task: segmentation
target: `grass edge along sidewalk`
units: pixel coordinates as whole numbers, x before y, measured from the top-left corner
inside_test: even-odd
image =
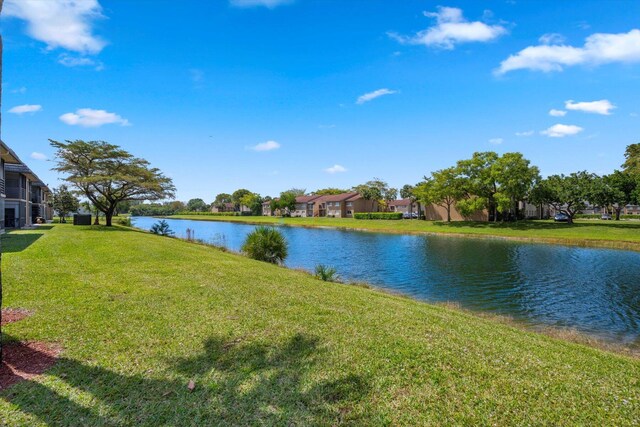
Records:
[[[223,425],[336,425],[567,424],[632,425],[640,410],[640,360],[521,330],[471,314],[358,287],[321,282],[306,274],[266,264],[204,246],[119,227],[77,227],[61,224],[48,229],[13,232],[3,236],[6,306],[31,310],[34,315],[4,327],[4,341],[38,341],[58,344],[64,349],[57,363],[44,374],[0,392],[0,418],[5,425],[204,425],[212,423]]]
[[[196,215],[174,215],[165,218],[207,221],[218,221],[254,224],[269,224],[316,228],[327,227],[351,230],[401,234],[435,234],[456,237],[492,238],[537,243],[543,243],[640,251],[640,221],[631,220],[619,221],[578,220],[572,225],[545,220],[529,220],[510,223],[470,222],[455,222],[449,223],[438,221],[406,220],[397,221],[385,220],[359,220],[347,218],[289,218],[258,216],[218,216]]]

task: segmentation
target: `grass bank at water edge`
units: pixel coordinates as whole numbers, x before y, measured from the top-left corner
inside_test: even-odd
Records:
[[[208,247],[118,227],[77,227],[63,224],[6,234],[2,239],[5,306],[32,309],[32,317],[5,326],[3,340],[36,340],[59,343],[64,349],[59,362],[44,375],[0,392],[0,425],[338,425],[540,425],[634,425],[640,412],[640,361],[631,358],[521,330],[459,311],[357,287],[318,281],[306,274],[259,262]],[[187,388],[189,381],[196,383],[193,392]]]

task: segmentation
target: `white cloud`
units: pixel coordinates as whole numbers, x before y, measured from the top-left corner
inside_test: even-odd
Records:
[[[501,62],[500,67],[494,72],[499,75],[515,70],[524,69],[547,72],[556,71],[562,71],[565,67],[579,65],[597,65],[618,62],[640,62],[640,30],[634,29],[626,33],[611,34],[607,33],[599,33],[593,34],[586,38],[583,47],[576,47],[562,44],[529,46]]]
[[[565,101],[565,108],[569,110],[581,111],[584,112],[605,115],[611,115],[611,110],[616,108],[611,102],[607,100],[603,100],[587,102],[574,102],[573,100]]]
[[[575,125],[556,124],[541,132],[541,134],[545,135],[549,137],[559,138],[567,136],[575,135],[583,131],[584,129],[580,127]]]
[[[535,132],[533,130],[529,130],[529,131],[516,132],[515,135],[521,137],[528,137],[534,135]]]
[[[551,109],[548,114],[555,117],[564,117],[567,113],[566,111],[562,110],[555,109]]]
[[[397,92],[398,91],[388,89],[386,88],[382,88],[365,94],[360,96],[355,103],[359,104],[363,104],[379,97],[386,95],[396,94]]]
[[[37,152],[32,152],[30,156],[30,158],[37,160],[47,160],[47,156],[45,154]]]
[[[497,25],[490,25],[480,21],[469,22],[463,16],[462,10],[458,8],[448,7],[438,7],[437,12],[424,12],[425,16],[436,19],[436,25],[419,32],[410,37],[399,35],[395,33],[388,33],[389,36],[401,43],[430,46],[449,50],[453,49],[457,44],[473,42],[487,42],[493,40],[508,32],[503,26]]]
[[[48,49],[62,48],[84,54],[97,54],[105,47],[106,42],[93,34],[92,24],[94,20],[103,17],[101,7],[97,0],[6,0],[3,11],[6,16],[15,17],[27,21],[27,32],[32,37],[47,44]]]
[[[561,44],[565,42],[565,37],[560,34],[556,33],[545,33],[547,34],[543,34],[539,39],[539,42],[545,45],[552,45]]]
[[[23,86],[12,90],[11,89],[11,93],[17,93],[22,94],[26,93],[27,89],[27,88]]]
[[[96,70],[100,71],[104,68],[104,64],[101,62],[85,56],[74,56],[64,53],[58,57],[58,63],[68,67],[87,66],[93,66]]]
[[[338,164],[336,164],[332,166],[323,170],[326,172],[332,174],[346,172],[347,170],[346,168]]]
[[[97,110],[89,108],[83,108],[78,110],[74,113],[68,113],[64,114],[59,117],[61,121],[69,125],[78,125],[84,127],[98,127],[107,124],[118,124],[122,126],[129,126],[130,124],[128,120],[115,113],[108,112],[104,110]]]
[[[289,4],[293,2],[293,0],[230,0],[230,4],[235,7],[239,7],[243,8],[260,6],[262,7],[266,7],[270,9],[274,8],[281,5]]]
[[[261,143],[259,143],[251,148],[252,150],[260,152],[267,151],[275,150],[280,148],[281,146],[278,142],[271,140]]]
[[[19,114],[19,115],[27,113],[34,113],[42,110],[42,106],[41,105],[37,105],[25,104],[26,105],[22,105],[14,107],[7,111],[10,113]]]
[[[502,138],[492,138],[488,140],[488,142],[495,145],[499,145],[503,143],[504,141],[504,139]]]

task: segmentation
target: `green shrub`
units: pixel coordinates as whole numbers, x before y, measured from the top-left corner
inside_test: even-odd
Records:
[[[157,223],[153,224],[150,230],[151,233],[163,236],[172,236],[175,234],[170,228],[169,224],[164,220],[162,220]]]
[[[366,213],[354,213],[353,217],[356,219],[381,220],[402,220],[402,212],[368,212]]]
[[[124,216],[120,217],[116,217],[118,218],[116,220],[117,224],[129,227],[133,226],[132,225],[131,218],[128,216]]]
[[[328,282],[339,282],[339,277],[335,268],[321,264],[320,264],[315,267],[315,277],[321,280]]]
[[[257,260],[267,262],[274,264],[282,264],[288,255],[288,245],[284,237],[281,232],[272,227],[258,226],[247,237],[241,249],[241,251],[251,258]]]
[[[576,219],[600,219],[602,215],[603,214],[577,214],[573,217]],[[628,215],[622,214],[620,216],[621,219],[640,219],[640,215],[626,214]],[[614,220],[615,218],[615,212],[611,214],[610,214]]]

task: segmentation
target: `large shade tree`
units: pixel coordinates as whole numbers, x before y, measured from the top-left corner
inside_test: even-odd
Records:
[[[635,175],[640,175],[640,143],[635,143],[627,146],[625,153],[625,161],[623,165],[622,165],[625,171]]]
[[[451,222],[451,211],[453,206],[465,196],[465,190],[463,186],[463,181],[458,174],[456,168],[453,167],[441,170],[432,173],[431,177],[425,177],[425,181],[417,185],[414,191],[420,201],[427,205],[434,204],[443,207],[447,213],[447,222]]]
[[[555,211],[567,215],[569,224],[572,224],[575,214],[584,209],[586,205],[585,202],[591,199],[593,194],[596,175],[583,171],[566,175],[553,175],[537,183],[529,197],[533,204],[547,204],[553,207]]]
[[[195,198],[188,201],[186,206],[188,211],[193,212],[203,212],[207,210],[208,210],[208,206],[206,202],[204,202],[204,200],[200,198]]]
[[[50,140],[51,145],[56,149],[56,162],[57,166],[52,169],[64,174],[64,179],[80,191],[98,209],[104,213],[107,227],[112,225],[112,218],[119,202],[128,201],[160,200],[174,197],[175,189],[171,179],[165,176],[159,169],[151,167],[148,161],[134,156],[118,146],[102,141],[87,141],[79,140],[62,142]]]
[[[590,201],[595,205],[607,208],[611,206],[615,213],[615,219],[620,221],[620,216],[624,207],[637,201],[638,178],[628,172],[616,170],[612,174],[599,178],[594,178],[594,181]]]

